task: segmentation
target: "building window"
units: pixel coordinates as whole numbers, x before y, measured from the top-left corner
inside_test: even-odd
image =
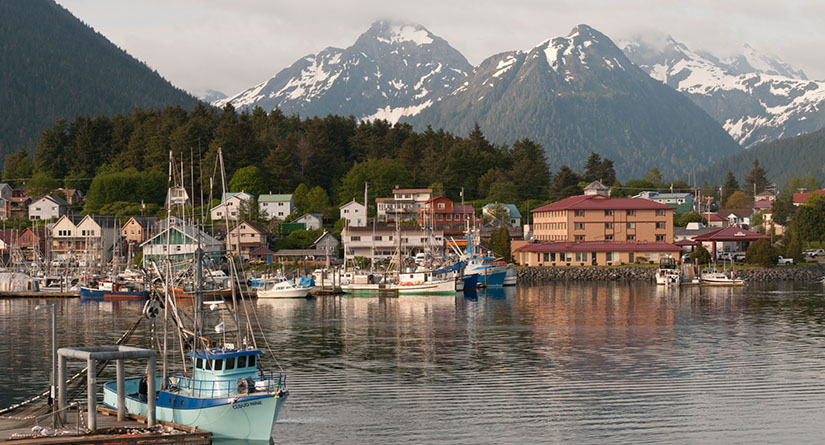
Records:
[[[665,240],[665,235],[656,235],[656,241],[659,242],[664,242]]]
[[[657,217],[658,216],[665,216],[665,210],[663,209],[657,209],[655,213]]]
[[[574,237],[574,241],[578,241],[577,242],[581,241],[585,241],[585,236],[583,235],[575,235]]]
[[[373,237],[375,241],[380,241],[382,240],[382,236],[378,235]]]
[[[606,223],[605,224],[605,229],[610,230],[612,230],[614,227],[613,223],[608,223],[610,222]]]
[[[630,241],[634,241],[636,240],[636,236],[634,235],[627,235],[627,240]]]
[[[635,223],[631,222],[629,222],[626,224],[626,228],[629,229],[635,229]]]
[[[574,223],[574,226],[575,230],[584,230],[585,228],[585,224],[583,223]]]
[[[633,209],[629,210],[627,210],[626,213],[627,216],[634,216],[636,215],[636,211]]]
[[[605,235],[605,241],[612,241],[614,240],[614,236],[612,235]]]
[[[605,216],[612,216],[614,215],[614,211],[612,210],[605,210],[604,212]]]
[[[351,236],[350,239],[350,241],[360,241],[360,236]]]
[[[584,210],[575,210],[574,215],[577,217],[583,217],[585,213]]]
[[[609,262],[613,261],[613,252],[605,252],[605,260]]]
[[[665,229],[666,227],[666,223],[664,222],[656,222],[656,229]]]
[[[443,209],[445,208],[445,204],[443,203],[438,203],[438,207],[439,209]]]

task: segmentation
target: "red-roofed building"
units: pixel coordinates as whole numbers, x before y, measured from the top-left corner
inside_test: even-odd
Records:
[[[534,237],[541,241],[586,242],[604,241],[627,242],[650,242],[673,243],[673,207],[640,198],[610,198],[600,195],[581,195],[567,198],[545,206],[532,210]]]
[[[424,204],[422,208],[418,210],[418,222],[421,227],[430,227],[437,230],[443,230],[445,235],[450,235],[463,234],[468,226],[473,228],[475,221],[475,212],[472,205],[455,205],[452,200],[447,198],[438,196],[428,200]]]
[[[795,206],[799,206],[805,203],[811,196],[815,194],[820,195],[825,195],[825,189],[821,189],[813,192],[807,193],[793,193],[793,203]]]
[[[669,243],[619,242],[582,242],[578,243],[558,242],[551,243],[529,243],[515,250],[515,257],[519,264],[530,266],[575,266],[598,265],[611,265],[658,262],[659,258],[669,256],[678,256],[682,249],[678,246]]]
[[[716,213],[702,213],[702,217],[706,220],[708,227],[724,227],[727,222],[727,220]]]
[[[730,226],[693,237],[694,241],[706,243],[710,243],[712,256],[715,260],[717,249],[717,243],[722,242],[724,250],[731,251],[746,251],[750,243],[760,240],[770,240],[770,236],[761,234],[735,226]],[[729,244],[726,247],[724,243]]]

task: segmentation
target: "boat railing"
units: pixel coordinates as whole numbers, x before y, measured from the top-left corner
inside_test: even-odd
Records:
[[[169,388],[173,391],[184,392],[194,397],[203,398],[223,398],[249,394],[260,393],[280,392],[286,390],[286,377],[283,372],[259,371],[258,378],[247,377],[243,378],[219,378],[207,380],[194,379],[186,376],[181,373],[177,373],[169,377]]]

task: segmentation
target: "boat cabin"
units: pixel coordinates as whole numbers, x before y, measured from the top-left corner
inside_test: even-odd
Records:
[[[231,349],[233,350],[210,349],[196,351],[195,360],[195,367],[194,378],[197,380],[208,380],[223,377],[241,378],[254,377],[258,374],[257,361],[257,356],[263,352],[257,349],[243,350]],[[192,357],[191,351],[188,355]]]

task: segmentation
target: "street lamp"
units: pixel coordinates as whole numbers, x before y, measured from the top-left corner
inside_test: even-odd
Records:
[[[57,372],[56,368],[57,364],[57,318],[56,305],[43,303],[36,306],[35,310],[51,308],[51,326],[52,360],[51,362],[52,366],[50,380],[50,397],[52,405],[53,417],[52,421],[53,423],[52,427],[57,428],[57,408],[55,403],[56,393],[56,386]]]

